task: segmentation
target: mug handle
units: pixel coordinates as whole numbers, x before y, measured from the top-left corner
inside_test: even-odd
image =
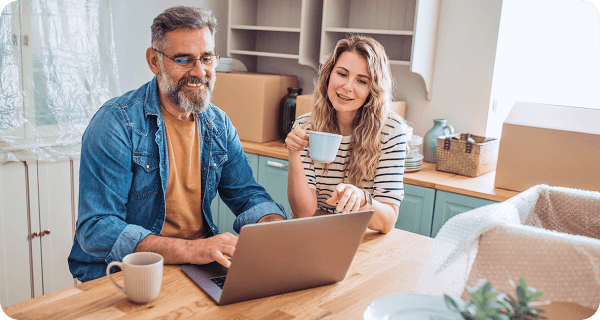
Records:
[[[109,263],[106,269],[106,272],[109,279],[115,287],[116,287],[124,293],[125,293],[125,289],[119,285],[113,280],[111,276],[110,269],[113,266],[117,266],[121,268],[122,271],[123,267],[122,269],[122,263],[118,261],[114,261],[110,263]]]

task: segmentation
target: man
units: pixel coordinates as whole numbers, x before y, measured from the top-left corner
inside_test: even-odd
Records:
[[[237,238],[229,233],[220,234],[212,219],[210,204],[218,191],[222,199],[237,216],[233,227],[238,232],[243,225],[285,219],[285,212],[282,206],[276,203],[254,179],[235,129],[225,113],[209,102],[216,81],[215,72],[219,57],[214,50],[215,44],[216,20],[211,12],[194,8],[177,6],[167,10],[155,18],[152,27],[152,47],[147,49],[146,56],[149,67],[156,76],[140,88],[106,102],[94,116],[83,136],[81,149],[79,212],[74,243],[69,258],[70,272],[82,282],[105,275],[107,264],[133,252],[150,251],[163,255],[166,264],[204,264],[215,261],[229,268],[230,262],[225,256],[233,256]]]

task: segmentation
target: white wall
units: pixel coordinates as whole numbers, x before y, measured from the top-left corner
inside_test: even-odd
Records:
[[[426,99],[425,86],[421,76],[412,73],[407,66],[391,66],[396,82],[395,99],[407,101],[407,120],[413,123],[415,134],[423,136],[432,127],[434,118],[446,118],[458,132],[468,132],[484,136],[490,99],[492,75],[502,0],[443,0],[441,8],[434,76],[431,101]],[[145,51],[150,42],[150,26],[154,17],[168,7],[178,4],[212,8],[218,20],[220,30],[217,34],[216,50],[224,56],[226,52],[228,4],[226,0],[111,0],[115,33],[116,48],[122,93],[136,88],[150,80],[153,76],[145,62]],[[299,85],[304,89],[304,93],[311,93],[314,89],[313,81],[317,73],[309,67],[303,66],[292,60],[281,59],[259,58],[257,64],[257,71],[270,73],[293,74],[299,76]]]
[[[136,89],[153,78],[153,74],[148,67],[145,56],[146,50],[151,45],[151,34],[150,29],[153,19],[167,8],[178,5],[192,6],[211,9],[218,20],[218,30],[216,34],[216,51],[224,55],[226,51],[226,45],[228,6],[226,0],[110,0],[111,8],[113,15],[113,24],[121,93]]]

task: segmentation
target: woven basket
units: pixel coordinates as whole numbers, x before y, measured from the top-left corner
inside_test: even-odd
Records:
[[[474,135],[462,134],[452,134],[438,137],[437,143],[436,162],[436,170],[472,177],[482,175],[495,170],[498,156],[499,143],[499,139],[488,138]],[[469,135],[475,143],[466,142]]]

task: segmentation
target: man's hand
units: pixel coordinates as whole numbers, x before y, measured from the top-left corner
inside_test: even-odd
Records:
[[[268,222],[285,220],[281,215],[275,214],[271,214],[264,216],[260,219],[257,222],[257,223],[261,223]]]
[[[237,243],[237,237],[229,233],[223,233],[212,237],[203,239],[189,240],[149,235],[136,246],[134,252],[153,252],[161,254],[163,256],[165,264],[207,264],[215,261],[228,268],[232,264],[225,256],[233,257]]]
[[[190,259],[190,263],[197,264],[206,264],[215,261],[228,268],[230,267],[231,263],[225,256],[233,257],[237,243],[238,238],[230,233],[227,232],[207,238],[194,240],[190,241],[188,249],[191,254]]]

